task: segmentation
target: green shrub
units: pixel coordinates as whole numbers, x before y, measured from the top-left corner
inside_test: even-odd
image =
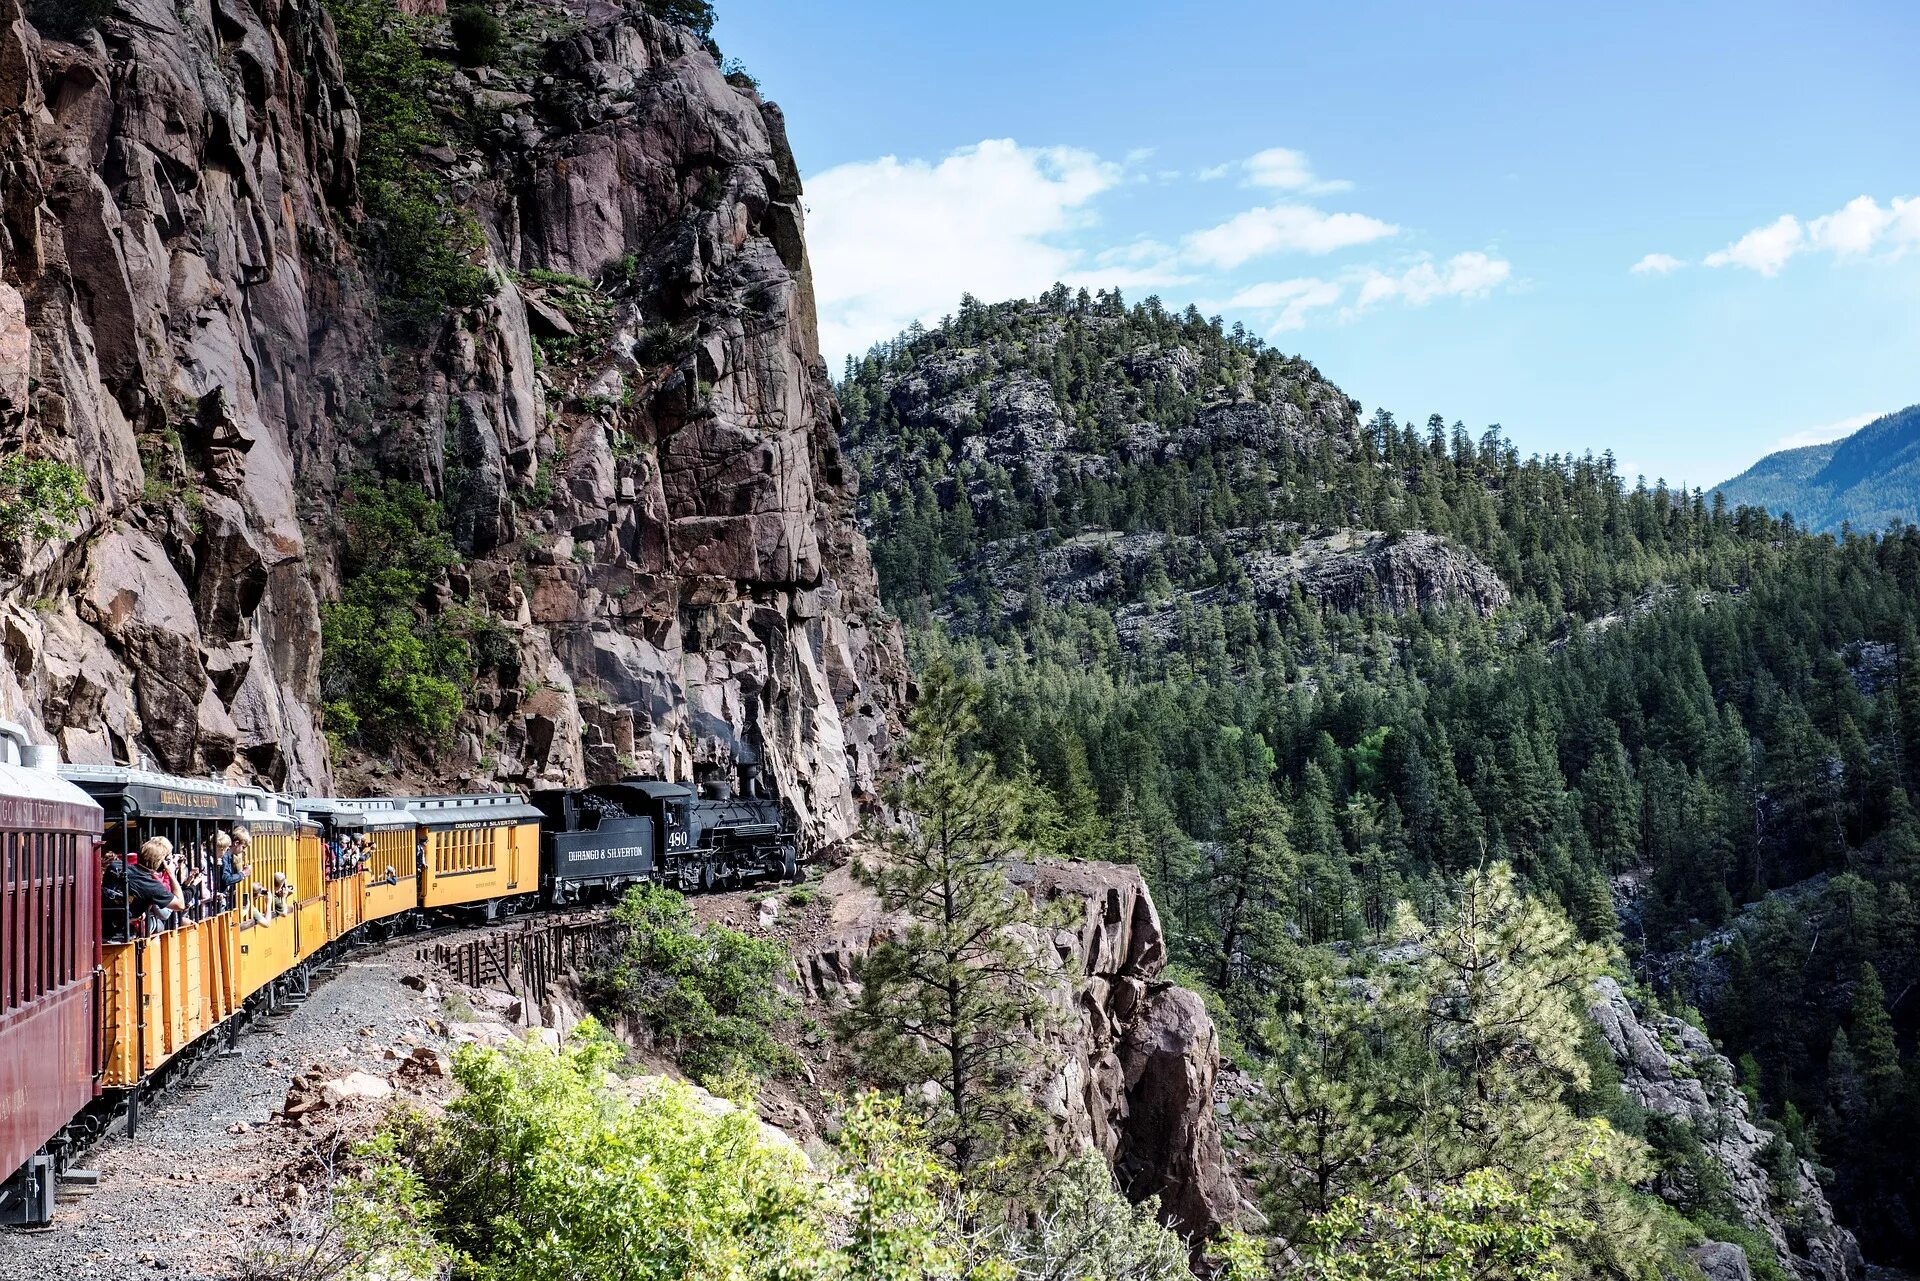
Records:
[[[774,988],[787,966],[787,955],[776,945],[727,928],[698,924],[680,893],[654,886],[635,886],[616,909],[613,917],[622,934],[618,949],[583,977],[589,1005],[602,1015],[637,1020],[661,1048],[670,1049],[683,1068],[694,1078],[714,1082],[742,1072],[760,1074],[787,1063],[789,1056],[767,1030],[789,1012],[791,1003]]]
[[[390,0],[326,0],[336,28],[346,80],[363,118],[358,174],[367,216],[361,239],[382,298],[382,322],[393,336],[415,342],[434,330],[448,313],[477,305],[492,295],[494,284],[487,271],[475,261],[485,246],[484,236],[472,214],[458,206],[445,178],[422,156],[426,148],[450,142],[431,105],[430,91],[447,78],[448,64],[429,55],[422,23],[400,13]]]
[[[465,1273],[476,1281],[530,1281],[589,1276],[641,1281],[674,1281],[689,1277],[767,1278],[805,1275],[794,1264],[825,1252],[811,1181],[797,1152],[766,1143],[750,1108],[710,1116],[685,1086],[669,1085],[634,1098],[612,1093],[606,1073],[618,1062],[619,1050],[590,1028],[558,1053],[536,1046],[512,1046],[503,1051],[463,1049],[455,1060],[455,1078],[463,1092],[449,1105],[443,1122],[399,1145],[416,1153],[422,1179],[438,1202],[441,1238],[470,1259]]]
[[[479,624],[468,610],[430,619],[421,608],[421,599],[458,562],[441,507],[416,484],[362,477],[351,482],[341,509],[342,596],[322,607],[322,689],[328,732],[336,738],[383,751],[404,740],[429,746],[445,738],[464,705],[463,694],[477,679],[476,640],[492,645],[492,619]]]
[[[47,538],[59,532],[89,505],[83,475],[71,465],[46,459],[30,459],[13,455],[0,459],[0,540],[9,541],[25,538]]]
[[[1024,1227],[976,1228],[948,1170],[903,1100],[868,1093],[848,1101],[836,1139],[843,1161],[831,1174],[816,1173],[794,1147],[768,1141],[750,1105],[720,1110],[678,1082],[634,1089],[613,1075],[619,1050],[589,1019],[559,1051],[535,1044],[461,1048],[454,1061],[459,1092],[438,1120],[402,1113],[359,1153],[366,1172],[335,1187],[357,1239],[381,1244],[352,1281],[370,1281],[381,1261],[389,1281],[420,1281],[451,1258],[462,1281],[531,1281],[583,1277],[630,1281],[1051,1281],[1072,1276],[1174,1281],[1187,1275],[1185,1245],[1152,1220],[1152,1207],[1129,1205],[1098,1158],[1085,1158],[1034,1191],[1036,1214]],[[391,1196],[392,1223],[358,1213],[380,1192]]]
[[[25,8],[26,16],[44,34],[62,38],[73,38],[88,32],[112,11],[116,0],[30,0]]]
[[[504,30],[499,19],[483,4],[467,4],[453,11],[449,21],[450,33],[463,66],[488,66],[496,60],[504,40]]]

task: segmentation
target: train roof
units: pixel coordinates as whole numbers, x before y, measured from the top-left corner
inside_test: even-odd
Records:
[[[261,788],[229,785],[216,779],[177,776],[137,767],[75,764],[59,766],[58,775],[96,801],[124,814],[130,813],[146,819],[171,818],[246,824],[300,823],[291,798]]]
[[[544,813],[517,793],[495,793],[490,794],[444,795],[394,798],[412,812],[422,826],[431,827],[450,826],[464,823],[539,822]]]
[[[56,773],[6,761],[4,755],[0,755],[0,801],[21,801],[86,807],[97,814],[101,807],[93,797]]]
[[[418,820],[402,798],[361,798],[318,797],[301,799],[295,803],[302,814],[318,821],[325,821],[339,830],[410,828],[418,826]]]
[[[114,765],[60,765],[58,775],[98,801],[118,801],[117,809],[130,805],[143,817],[168,817],[238,821],[242,812],[242,790],[212,779],[174,776],[140,768]]]
[[[581,789],[582,791],[593,792],[615,787],[633,789],[655,799],[676,799],[689,797],[694,793],[687,786],[654,779],[628,778],[614,783]]]

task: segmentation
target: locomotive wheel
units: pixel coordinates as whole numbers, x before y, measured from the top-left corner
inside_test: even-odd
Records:
[[[783,880],[792,881],[798,880],[797,851],[790,847],[783,852],[782,869]]]
[[[701,864],[699,875],[699,888],[705,892],[711,892],[717,888],[720,880],[717,867],[714,861],[709,860]]]

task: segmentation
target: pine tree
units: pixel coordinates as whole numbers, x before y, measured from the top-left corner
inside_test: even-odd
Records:
[[[1851,1006],[1851,1047],[1866,1106],[1876,1120],[1886,1120],[1898,1103],[1903,1079],[1893,1024],[1885,1003],[1885,993],[1877,971],[1871,963],[1862,963]]]
[[[1296,1239],[1311,1220],[1330,1211],[1342,1197],[1375,1194],[1404,1167],[1403,1118],[1395,1114],[1395,1094],[1405,1088],[1375,1051],[1374,1014],[1352,988],[1325,978],[1311,980],[1300,994],[1300,1008],[1265,1036],[1276,1048],[1264,1075],[1265,1088],[1250,1107],[1251,1172],[1274,1226],[1285,1239]]]
[[[876,892],[883,907],[908,919],[904,937],[879,941],[859,966],[860,997],[843,1018],[842,1028],[871,1077],[904,1088],[932,1081],[940,1099],[927,1130],[969,1191],[1005,1189],[1017,1176],[1035,1141],[1040,1120],[1028,1082],[1036,1054],[1036,1031],[1050,1019],[1044,990],[1053,977],[1041,916],[1029,896],[1011,885],[1006,874],[1020,801],[1015,790],[997,777],[992,760],[963,746],[976,727],[977,691],[941,663],[926,671],[909,723],[907,770],[892,799],[905,818],[901,829],[889,835],[878,858],[856,864],[856,875]]]
[[[1211,943],[1215,951],[1212,972],[1216,988],[1244,1008],[1261,1009],[1274,996],[1270,984],[1293,949],[1286,932],[1290,892],[1298,873],[1298,862],[1287,836],[1288,814],[1270,787],[1263,784],[1247,783],[1237,790],[1229,807],[1210,888],[1211,912]]]
[[[1529,1169],[1574,1155],[1578,1126],[1567,1099],[1586,1086],[1588,1070],[1581,1051],[1588,989],[1606,962],[1602,949],[1579,940],[1569,920],[1553,908],[1519,893],[1509,866],[1498,864],[1466,875],[1458,896],[1433,925],[1407,920],[1404,933],[1421,950],[1416,979],[1399,999],[1411,1002],[1458,1087],[1439,1109],[1445,1122],[1436,1150],[1428,1157],[1434,1169],[1457,1173],[1476,1168]]]

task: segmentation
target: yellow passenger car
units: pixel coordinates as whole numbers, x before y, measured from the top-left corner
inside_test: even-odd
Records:
[[[428,909],[484,906],[489,916],[497,905],[513,911],[519,898],[537,893],[540,811],[514,793],[406,798],[404,802],[419,824],[419,854],[422,871],[421,906]]]
[[[420,906],[419,823],[401,798],[312,798],[295,802],[304,817],[318,825],[323,845],[365,835],[371,846],[371,856],[355,876],[336,879],[338,900],[336,938],[361,922],[387,922]]]

